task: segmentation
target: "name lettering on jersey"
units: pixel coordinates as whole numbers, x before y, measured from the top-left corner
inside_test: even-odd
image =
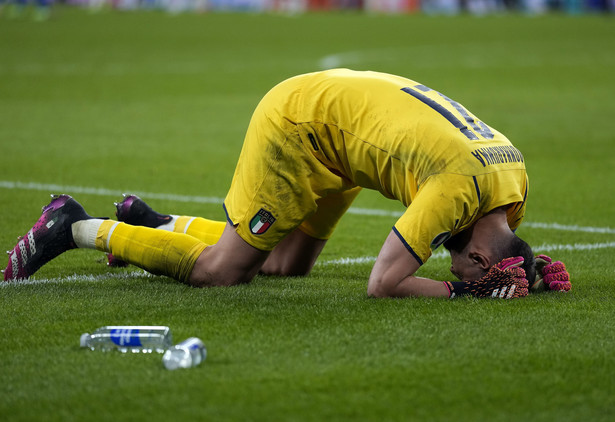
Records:
[[[524,158],[521,152],[513,146],[493,146],[491,147],[486,147],[475,149],[472,154],[483,166],[506,163],[524,163]]]

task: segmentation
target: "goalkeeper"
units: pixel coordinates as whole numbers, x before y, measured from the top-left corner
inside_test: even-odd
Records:
[[[338,69],[297,76],[278,84],[261,100],[252,117],[224,207],[228,222],[158,214],[137,197],[130,196],[117,206],[118,221],[91,218],[75,200],[66,195],[53,198],[34,227],[9,254],[9,263],[4,273],[5,281],[26,278],[51,259],[70,248],[93,248],[157,274],[163,274],[193,286],[225,286],[248,282],[258,273],[274,275],[307,275],[340,219],[362,188],[379,190],[385,197],[400,201],[407,207],[386,238],[369,277],[367,293],[378,298],[416,296],[449,297],[465,295],[511,298],[528,294],[528,280],[535,281],[535,259],[528,244],[514,234],[524,217],[529,186],[523,156],[500,132],[486,125],[456,101],[417,82],[389,74]],[[415,276],[418,269],[441,244],[451,252],[452,272],[460,281],[444,282]],[[563,264],[548,262],[539,273],[543,287],[567,290],[571,285]]]

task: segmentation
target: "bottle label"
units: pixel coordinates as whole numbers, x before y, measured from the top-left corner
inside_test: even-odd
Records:
[[[117,345],[122,346],[138,347],[142,346],[139,335],[139,329],[112,329],[110,333],[110,337],[112,342]]]

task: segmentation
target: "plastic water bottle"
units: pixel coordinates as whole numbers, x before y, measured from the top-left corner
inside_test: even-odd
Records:
[[[167,350],[163,356],[163,363],[166,368],[170,370],[174,370],[178,368],[188,368],[197,366],[206,359],[207,352],[203,342],[198,338],[192,337],[174,346]]]
[[[148,353],[155,352],[162,353],[172,345],[172,336],[169,327],[163,326],[105,326],[95,330],[92,334],[86,333],[82,334],[80,340],[81,347],[96,350],[106,351],[117,350],[123,353],[131,352],[134,353]]]

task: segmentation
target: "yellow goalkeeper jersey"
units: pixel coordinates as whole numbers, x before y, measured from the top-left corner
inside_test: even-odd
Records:
[[[302,94],[296,97],[297,104],[289,103],[289,117],[294,118],[303,141],[313,143],[313,154],[332,171],[360,186],[380,191],[384,196],[401,201],[408,208],[394,226],[395,231],[413,255],[423,264],[433,250],[451,236],[469,227],[479,218],[496,207],[513,204],[508,211],[509,226],[514,230],[518,227],[524,215],[528,184],[523,156],[503,134],[485,124],[456,101],[415,81],[388,74],[336,69],[302,76]]]

